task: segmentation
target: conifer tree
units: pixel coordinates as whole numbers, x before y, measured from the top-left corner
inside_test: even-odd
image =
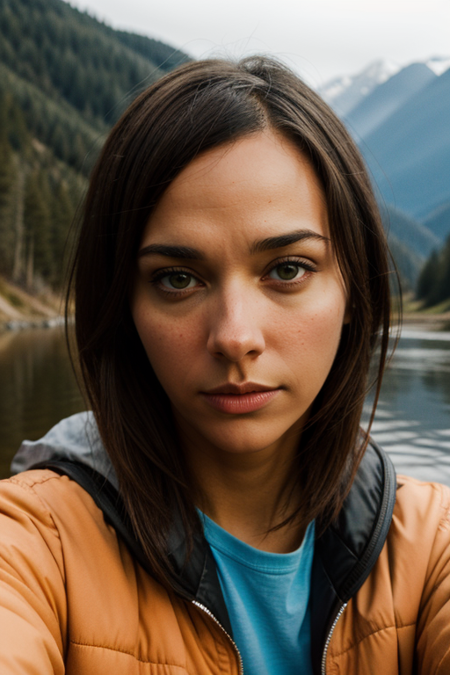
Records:
[[[60,181],[55,191],[51,212],[51,239],[52,253],[54,264],[54,276],[52,281],[55,286],[59,286],[63,280],[65,264],[64,263],[68,256],[67,244],[70,228],[74,214],[74,208],[67,185],[64,181]]]
[[[24,209],[24,218],[27,246],[27,283],[29,287],[35,286],[36,276],[43,280],[47,281],[51,279],[53,274],[53,265],[51,245],[51,218],[49,204],[51,196],[47,175],[42,171],[35,171],[29,176],[26,187]]]
[[[446,300],[450,299],[450,235],[440,252],[433,251],[423,269],[418,281],[417,292],[417,298],[424,300],[425,307],[430,307],[438,304]]]
[[[13,151],[8,139],[7,128],[7,102],[4,98],[0,103],[0,273],[8,275],[12,272],[14,249],[14,234],[12,225],[14,210],[14,197],[15,171]]]
[[[418,279],[416,295],[419,300],[426,300],[431,294],[436,281],[436,276],[439,265],[439,258],[437,250],[433,250],[424,266]]]

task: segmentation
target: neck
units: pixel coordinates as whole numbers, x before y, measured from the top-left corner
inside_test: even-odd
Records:
[[[237,453],[227,452],[183,434],[183,443],[189,469],[197,487],[197,506],[221,527],[251,546],[267,551],[285,553],[295,550],[301,543],[304,533],[294,521],[274,531],[272,529],[282,523],[297,507],[293,488],[294,466],[298,442],[298,434],[291,434],[288,438],[280,440],[276,445],[249,453],[241,452]]]

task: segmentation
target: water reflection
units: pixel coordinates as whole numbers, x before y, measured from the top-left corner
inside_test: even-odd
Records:
[[[450,333],[435,333],[420,331],[409,331],[404,328],[401,340],[394,357],[386,373],[382,389],[381,398],[372,432],[373,438],[389,452],[399,473],[408,474],[422,480],[434,480],[450,484]]]
[[[8,332],[0,335],[0,427],[2,431],[0,442],[0,474],[2,478],[9,474],[9,465],[11,458],[24,438],[37,439],[62,418],[84,409],[84,405],[72,372],[68,358],[62,327],[50,329],[30,329],[18,333]]]
[[[404,330],[395,356],[386,374],[372,435],[391,455],[399,472],[406,473],[423,480],[435,480],[450,484],[450,333],[427,333]],[[8,476],[10,461],[23,438],[37,439],[62,418],[84,409],[84,403],[78,391],[68,358],[62,328],[29,330],[18,333],[5,333],[0,335],[0,427],[2,431],[0,439],[0,477]]]

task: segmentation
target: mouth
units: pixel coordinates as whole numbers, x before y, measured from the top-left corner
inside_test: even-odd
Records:
[[[246,382],[241,384],[235,383],[227,383],[203,392],[201,393],[208,395],[220,394],[241,395],[253,393],[274,391],[280,389],[280,387],[275,387],[267,385],[250,382]]]
[[[244,414],[256,411],[265,406],[281,392],[282,388],[250,382],[241,384],[227,383],[201,393],[204,399],[209,405],[223,413],[232,414]]]

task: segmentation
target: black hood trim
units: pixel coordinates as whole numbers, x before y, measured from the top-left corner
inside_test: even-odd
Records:
[[[394,467],[390,459],[372,440],[364,455],[349,493],[337,519],[316,542],[316,551],[337,595],[344,604],[358,591],[368,576],[380,553],[385,541],[390,525],[396,497],[396,479]]]
[[[377,560],[384,545],[391,523],[396,496],[396,477],[395,470],[391,461],[384,451],[371,440],[362,460],[348,496],[336,521],[316,541],[311,583],[311,640],[313,672],[318,675],[321,671],[321,664],[324,646],[331,629],[341,607],[353,597],[365,582]]]

